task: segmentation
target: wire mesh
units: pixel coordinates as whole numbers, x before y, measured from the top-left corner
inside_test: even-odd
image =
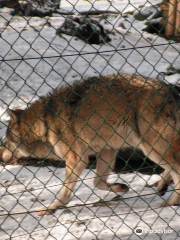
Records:
[[[137,1],[71,0],[34,1],[0,0],[0,28],[1,34],[0,43],[0,131],[2,159],[0,169],[0,231],[1,239],[144,239],[179,239],[179,201],[180,187],[179,170],[179,54],[180,48],[178,27],[179,1]],[[171,16],[176,16],[175,20],[171,21]]]

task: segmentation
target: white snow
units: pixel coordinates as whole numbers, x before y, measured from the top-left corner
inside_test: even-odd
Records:
[[[179,226],[178,222],[180,211],[179,207],[171,207],[161,208],[160,205],[163,200],[156,193],[156,189],[143,188],[145,184],[154,182],[160,179],[157,174],[151,177],[140,174],[131,173],[118,175],[112,173],[109,178],[109,182],[125,182],[129,185],[130,191],[121,195],[123,200],[117,201],[110,201],[116,194],[94,189],[93,184],[93,171],[85,170],[79,180],[74,191],[71,201],[67,206],[66,210],[59,209],[52,215],[41,217],[37,217],[37,211],[44,205],[50,204],[58,193],[63,183],[64,169],[58,169],[51,167],[42,168],[15,166],[8,166],[5,168],[0,166],[0,179],[1,185],[0,190],[1,198],[0,202],[1,206],[0,208],[1,240],[8,239],[11,234],[11,239],[45,239],[48,235],[48,239],[76,239],[74,236],[81,239],[113,239],[128,239],[131,235],[131,239],[136,239],[136,235],[133,231],[138,227],[142,227],[145,233],[141,236],[145,239],[157,239],[158,236],[162,236],[162,239],[173,239],[179,230]],[[152,233],[146,234],[150,229],[154,231],[166,230],[171,230],[171,232],[158,234]],[[103,199],[106,203],[102,206],[94,206],[92,205],[100,199]],[[168,193],[163,198],[168,198],[172,193],[172,187]]]
[[[180,84],[180,74],[176,73],[174,74],[169,76],[165,76],[165,78],[164,79],[168,82],[174,85],[178,85],[177,86]]]
[[[37,18],[13,16],[1,13],[0,24],[1,35],[0,42],[0,60],[6,59],[0,63],[0,138],[4,137],[9,118],[5,112],[7,108],[24,108],[40,96],[45,94],[53,88],[60,86],[66,82],[70,83],[83,77],[113,74],[118,72],[123,73],[134,73],[156,78],[159,72],[167,72],[167,67],[171,64],[180,65],[180,48],[179,43],[171,42],[152,34],[140,31],[144,28],[145,22],[135,21],[130,14],[125,20],[121,14],[111,16],[108,24],[102,20],[110,31],[115,26],[114,35],[110,35],[112,41],[103,45],[87,45],[81,40],[65,35],[61,38],[55,34],[56,30],[65,21],[63,16],[47,17],[43,19]],[[154,182],[158,180],[159,176],[153,175],[149,180],[149,176],[134,173],[130,174],[110,175],[109,180],[129,183],[130,191],[122,195],[122,200],[117,202],[111,201],[115,194],[94,189],[92,182],[93,172],[86,169],[78,182],[71,201],[68,205],[66,211],[59,209],[53,215],[42,217],[37,217],[37,212],[41,206],[50,204],[58,193],[63,183],[65,169],[56,169],[52,167],[41,168],[16,166],[0,166],[0,240],[11,239],[34,239],[39,240],[50,239],[100,239],[104,240],[115,239],[160,239],[179,239],[179,218],[180,210],[178,206],[162,208],[160,204],[164,200],[156,194],[156,188],[143,188],[147,181]],[[133,11],[146,3],[147,6],[161,2],[156,0],[147,2],[143,0],[121,1],[92,1],[74,0],[68,1],[62,0],[61,6],[64,11],[81,11],[93,9],[119,11],[125,13],[129,11]],[[179,74],[164,78],[169,82],[178,85]],[[100,198],[106,200],[107,206],[93,206]],[[143,227],[144,233],[139,236],[134,233],[134,228]],[[172,187],[169,192],[164,195],[165,200],[172,194]],[[118,26],[122,21],[126,28],[125,30]],[[157,231],[150,234],[149,230]],[[48,21],[52,26],[47,25]]]

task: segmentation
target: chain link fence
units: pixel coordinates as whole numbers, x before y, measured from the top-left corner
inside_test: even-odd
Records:
[[[179,205],[179,92],[180,64],[179,25],[179,1],[135,1],[75,0],[69,1],[31,0],[0,0],[0,132],[2,156],[0,170],[0,239],[58,239],[134,239],[180,239],[179,217],[180,213]]]

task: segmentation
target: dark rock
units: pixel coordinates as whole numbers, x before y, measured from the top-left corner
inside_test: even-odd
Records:
[[[125,149],[120,149],[118,153],[113,171],[117,173],[126,172],[134,172],[134,171],[143,173],[144,174],[152,175],[153,174],[159,174],[163,172],[164,171],[163,168],[162,168],[153,162],[147,157],[143,154],[143,152],[137,149],[127,148]]]
[[[152,15],[156,14],[158,12],[158,8],[155,6],[152,6],[148,7],[143,7],[138,10],[135,11],[133,15],[135,19],[139,21],[143,21],[145,20]]]
[[[61,36],[61,34],[66,34],[68,35],[77,37],[86,42],[90,44],[99,44],[111,41],[110,37],[109,37],[107,32],[99,22],[91,18],[79,17],[68,17],[64,22],[62,26],[58,29],[57,28],[56,34]]]
[[[125,173],[129,172],[130,173],[134,172],[138,172],[149,175],[158,174],[160,174],[165,170],[153,162],[147,157],[145,156],[141,150],[130,148],[126,148],[124,149],[120,149],[116,158],[114,167],[112,170],[116,173]],[[91,156],[90,155],[88,168],[95,168],[96,166],[96,158],[95,156]]]
[[[158,19],[154,19],[148,22],[147,23],[147,27],[142,30],[145,31],[146,31],[152,34],[154,34],[154,33],[159,35],[163,35],[165,32],[165,25],[163,25],[161,24],[161,20],[160,18]]]

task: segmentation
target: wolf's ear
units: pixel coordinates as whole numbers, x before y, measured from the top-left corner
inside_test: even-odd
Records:
[[[19,122],[18,121],[20,114],[23,110],[19,109],[14,110],[8,109],[7,108],[7,112],[11,119],[11,121],[15,122]]]

